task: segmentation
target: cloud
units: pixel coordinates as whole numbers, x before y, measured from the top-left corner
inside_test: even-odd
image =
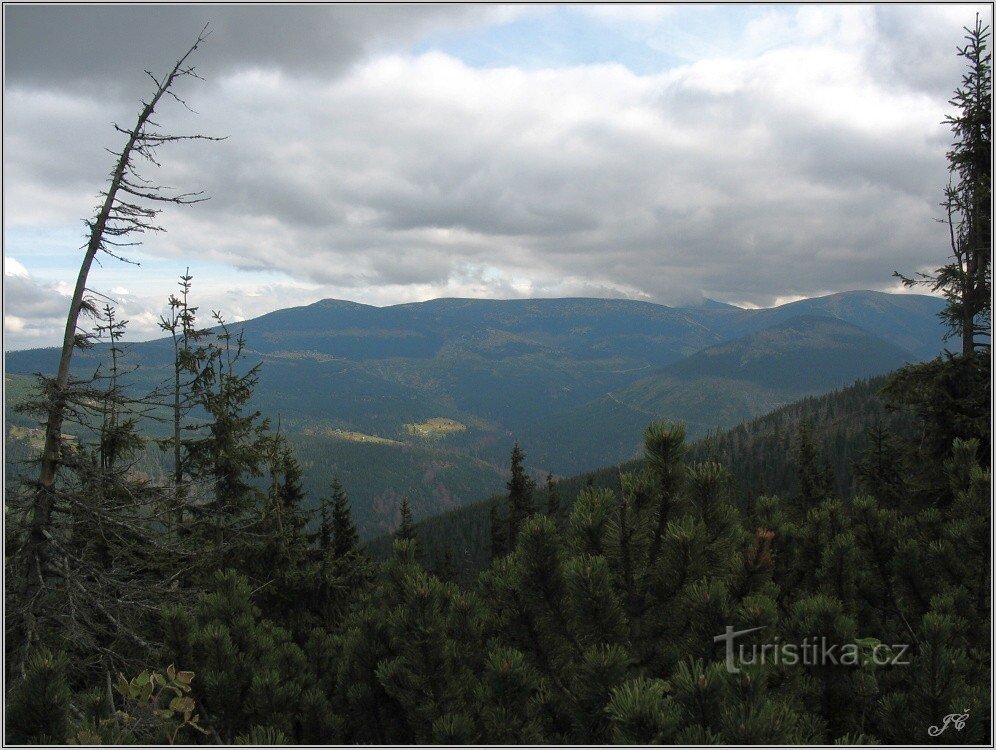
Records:
[[[707,296],[759,305],[824,291],[891,286],[891,271],[934,267],[945,252],[943,227],[936,224],[949,135],[940,124],[960,68],[952,52],[970,15],[937,8],[819,7],[753,11],[724,52],[687,45],[686,63],[649,73],[608,62],[549,67],[473,66],[441,51],[412,52],[408,47],[430,28],[488,23],[479,12],[391,7],[310,9],[330,16],[272,8],[222,10],[198,68],[208,77],[183,89],[199,117],[169,106],[161,117],[172,129],[228,135],[224,142],[183,144],[163,153],[161,182],[209,192],[210,202],[162,216],[169,233],[148,238],[144,253],[160,258],[228,264],[243,281],[256,272],[281,273],[287,282],[246,283],[238,295],[211,288],[212,306],[228,303],[242,316],[331,295],[380,304],[443,296],[626,296],[675,304]],[[134,101],[117,95],[101,98],[84,84],[67,92],[77,72],[94,66],[99,80],[110,80],[115,71],[75,51],[44,60],[20,42],[8,50],[8,226],[69,226],[91,211],[117,136],[106,122],[134,117]],[[43,50],[71,36],[68,25],[79,9],[48,15],[41,10],[14,19]],[[160,61],[203,7],[171,6],[147,53]],[[121,57],[135,60],[137,41],[151,34],[150,15],[128,11],[102,32],[127,39]],[[607,24],[645,24],[676,35],[689,8],[641,20],[617,13]],[[92,133],[98,141],[71,139],[65,133]]]
[[[4,350],[56,345],[62,339],[72,289],[62,282],[50,283],[33,276],[16,259],[4,257]],[[194,276],[193,301],[200,307],[201,323],[210,324],[213,310],[220,310],[228,322],[236,322],[256,317],[276,309],[312,303],[328,295],[317,285],[291,282],[277,283],[268,282],[252,283],[233,288],[229,280]],[[125,341],[147,340],[161,336],[160,318],[167,312],[167,297],[172,285],[164,283],[161,294],[137,294],[119,286],[104,294],[88,295],[100,309],[107,303],[114,309],[117,320],[126,322]],[[96,321],[84,315],[80,324],[83,329],[92,329]]]
[[[5,257],[3,262],[4,270],[4,277],[9,276],[25,278],[29,276],[27,269],[19,262],[16,259]]]
[[[69,305],[69,297],[61,293],[52,285],[41,282],[30,275],[25,267],[16,259],[4,256],[4,267],[3,303],[4,311],[4,350],[34,346],[50,345],[60,337],[65,325],[65,318]]]
[[[143,94],[147,81],[143,70],[158,71],[184,51],[206,24],[210,24],[211,39],[198,54],[195,65],[214,76],[248,68],[280,70],[296,74],[335,75],[367,54],[417,40],[430,30],[457,29],[510,18],[508,9],[466,6],[401,6],[241,5],[71,6],[15,5],[4,8],[7,84],[28,84],[107,93],[108,84],[119,93]]]
[[[709,61],[657,76],[640,76],[613,64],[526,73],[512,68],[476,70],[442,54],[382,57],[323,87],[278,76],[257,84],[252,107],[269,98],[271,111],[284,111],[283,102],[297,102],[293,121],[250,116],[237,93],[245,84],[219,85],[218,102],[245,127],[214,153],[229,165],[207,175],[213,205],[174,217],[185,228],[164,238],[178,257],[190,251],[183,237],[195,236],[208,255],[243,267],[281,269],[297,278],[362,291],[377,286],[434,285],[443,291],[466,264],[498,268],[495,278],[527,277],[544,289],[570,274],[606,288],[628,289],[673,303],[688,289],[732,289],[757,295],[757,302],[829,287],[861,285],[937,251],[930,246],[938,187],[944,180],[943,146],[936,136],[942,108],[923,95],[893,93],[865,80],[853,59],[837,51],[772,52],[750,62]],[[323,135],[304,132],[309,123]]]

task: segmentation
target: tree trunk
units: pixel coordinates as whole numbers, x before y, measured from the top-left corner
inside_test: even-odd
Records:
[[[167,76],[159,82],[152,98],[143,105],[133,129],[127,132],[128,139],[116,163],[102,204],[95,218],[88,222],[90,235],[82,261],[68,312],[58,369],[52,387],[46,421],[44,444],[24,553],[25,573],[22,583],[22,592],[30,610],[33,606],[36,592],[45,584],[45,558],[56,494],[55,483],[62,456],[62,431],[67,404],[71,360],[76,344],[80,315],[83,308],[89,271],[98,252],[105,248],[108,232],[116,237],[128,232],[126,211],[116,215],[116,198],[123,185],[125,192],[148,199],[183,203],[185,197],[171,198],[156,194],[156,188],[137,192],[126,184],[131,162],[135,151],[177,138],[158,134],[146,134],[144,130],[158,104],[178,77],[194,74],[183,64],[206,37],[203,30],[194,45],[177,61]],[[108,223],[120,218],[126,225],[124,229]],[[29,622],[34,615],[29,610],[24,615]],[[143,225],[133,221],[136,229]]]

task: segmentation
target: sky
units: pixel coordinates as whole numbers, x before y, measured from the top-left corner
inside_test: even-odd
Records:
[[[208,22],[212,33],[193,61],[202,80],[186,79],[177,91],[194,112],[168,101],[156,113],[165,131],[226,137],[166,146],[144,177],[211,197],[195,206],[169,207],[158,219],[164,230],[126,253],[138,266],[103,257],[88,286],[114,300],[133,340],[156,337],[165,301],[187,267],[194,276],[194,302],[235,321],[329,297],[383,305],[445,297],[620,297],[680,306],[710,298],[746,306],[769,306],[805,297],[854,289],[899,290],[891,273],[937,268],[947,255],[946,231],[939,222],[951,132],[942,123],[963,68],[955,52],[977,11],[990,24],[989,5],[791,5],[23,6],[6,4],[4,16],[4,350],[58,344],[86,238],[84,220],[92,216],[122,138],[112,125],[132,123],[152,84],[144,71],[165,72]]]

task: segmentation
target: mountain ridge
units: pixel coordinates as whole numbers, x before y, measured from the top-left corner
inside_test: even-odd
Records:
[[[804,314],[736,339],[707,347],[692,355],[659,368],[630,384],[546,419],[522,435],[523,444],[539,446],[537,460],[558,474],[576,473],[591,465],[606,464],[633,456],[640,449],[642,429],[649,420],[668,418],[684,422],[690,438],[698,438],[713,428],[726,427],[768,412],[801,397],[827,392],[863,378],[883,374],[915,360],[916,356],[862,329],[835,318]],[[598,443],[586,440],[586,426],[599,424]]]
[[[936,316],[944,300],[920,295],[849,292],[758,310],[726,306],[670,307],[647,301],[577,297],[497,300],[451,298],[381,307],[333,299],[277,311],[230,326],[245,331],[247,365],[263,362],[252,406],[277,421],[288,434],[311,435],[329,451],[362,458],[350,475],[358,503],[379,503],[386,514],[378,465],[403,463],[415,472],[436,477],[438,466],[456,466],[454,455],[466,456],[452,472],[418,490],[421,514],[441,509],[441,504],[466,502],[474,487],[490,486],[504,469],[512,442],[521,441],[536,473],[572,474],[629,457],[647,421],[664,416],[684,419],[693,434],[736,423],[800,397],[895,368],[902,360],[924,358],[940,351],[943,330]],[[127,344],[129,362],[137,364],[136,387],[148,390],[172,377],[172,346],[168,338]],[[51,348],[6,353],[7,372],[25,376],[54,370],[59,350]],[[841,364],[831,380],[832,359],[808,375],[800,364],[835,346]],[[74,370],[82,375],[100,363],[101,346],[74,355]],[[734,370],[732,353],[740,347],[740,360],[753,353],[752,372]],[[384,530],[385,518],[370,517],[368,529]],[[803,389],[785,379],[814,381]],[[418,446],[417,457],[404,453],[406,445]],[[349,441],[363,441],[362,452]]]

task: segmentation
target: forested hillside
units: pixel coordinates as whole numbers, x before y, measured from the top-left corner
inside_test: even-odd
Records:
[[[621,300],[442,300],[380,308],[331,300],[275,312],[230,328],[244,336],[241,371],[261,363],[251,405],[277,423],[283,434],[310,457],[303,464],[305,484],[312,499],[326,492],[335,473],[350,487],[361,534],[365,539],[393,528],[399,520],[400,497],[407,496],[418,519],[477,500],[500,488],[510,446],[517,440],[527,447],[529,467],[538,476],[567,476],[636,456],[646,422],[667,417],[683,421],[693,438],[765,413],[805,395],[822,393],[936,353],[940,349],[939,300],[927,296],[853,292],[788,304],[773,310],[747,310],[724,304],[682,308]],[[128,373],[120,382],[134,394],[152,392],[172,379],[174,353],[171,339],[131,344],[120,340],[121,360]],[[8,352],[6,373],[15,377],[53,371],[58,355],[54,349]],[[83,378],[105,363],[109,344],[98,341],[73,357],[73,372]],[[160,438],[169,431],[168,409],[141,421],[142,433]],[[170,464],[170,456],[149,455],[144,461],[148,474]],[[22,388],[10,390],[7,407],[16,407]],[[23,429],[39,428],[20,414],[13,419]],[[7,434],[22,441],[27,433],[18,430]]]
[[[910,353],[850,324],[833,318],[802,315],[734,340],[706,348],[578,408],[552,416],[518,436],[523,445],[535,446],[532,461],[561,475],[638,455],[642,427],[647,421],[666,417],[683,422],[690,438],[698,438],[719,427],[726,427],[771,411],[806,395],[822,393],[845,386],[857,379],[892,371],[911,359]],[[599,425],[598,440],[592,440],[590,425]]]
[[[434,433],[447,430],[447,424],[427,423],[424,434],[413,433],[405,440],[386,439],[342,430],[308,428],[298,431],[281,426],[300,463],[302,474],[300,481],[308,499],[308,509],[317,511],[322,497],[329,494],[333,481],[339,481],[351,491],[354,517],[363,539],[391,532],[399,525],[402,499],[407,498],[416,516],[422,518],[454,508],[498,491],[504,485],[504,473],[500,468],[447,446]],[[7,416],[5,442],[5,459],[8,478],[17,479],[29,477],[37,471],[37,461],[44,437],[37,419],[19,409],[37,395],[38,389],[33,380],[19,374],[6,377]],[[131,470],[154,481],[162,481],[171,474],[174,461],[169,451],[163,451],[153,440],[146,440],[140,453],[134,457]],[[146,422],[147,435],[163,438],[164,423]],[[93,437],[92,432],[76,424],[66,427],[66,435]],[[255,482],[261,486],[266,482],[258,477]]]
[[[855,383],[826,395],[806,398],[730,429],[715,431],[689,445],[687,454],[689,461],[714,461],[729,468],[731,496],[744,509],[765,494],[791,497],[799,492],[799,456],[801,439],[809,439],[816,449],[820,471],[825,471],[834,496],[850,500],[860,488],[855,465],[882,431],[908,439],[913,436],[913,419],[903,410],[887,409],[882,391],[888,381],[883,376]],[[446,560],[460,580],[472,580],[490,561],[491,509],[505,505],[505,493],[419,522],[415,525],[427,562],[441,570]],[[571,511],[579,494],[587,487],[618,490],[620,471],[639,471],[643,466],[642,460],[635,460],[555,481],[552,486],[565,513]],[[390,555],[392,537],[386,536],[370,541],[366,548],[374,559],[387,559]],[[537,491],[536,508],[546,508],[550,488],[542,484]]]
[[[477,544],[491,556],[478,577],[467,550],[430,561],[433,524],[414,525],[405,503],[389,560],[379,568],[359,547],[347,496],[338,486],[321,508],[319,529],[309,535],[299,467],[289,451],[242,454],[243,466],[268,470],[267,490],[239,484],[239,505],[213,506],[210,493],[178,515],[170,494],[159,495],[174,526],[142,526],[116,493],[151,488],[114,470],[109,498],[84,485],[77,503],[68,495],[68,532],[82,535],[65,596],[36,601],[41,620],[8,622],[16,635],[40,622],[47,647],[34,650],[9,696],[7,732],[13,742],[429,743],[816,743],[917,742],[925,728],[904,718],[954,709],[973,717],[958,739],[985,743],[989,721],[987,636],[989,527],[988,357],[958,357],[909,368],[885,382],[906,419],[879,419],[881,380],[806,402],[686,448],[680,424],[649,424],[642,463],[559,484],[553,496],[537,491],[516,453],[507,498],[489,514],[490,527]],[[738,476],[706,456],[762,457],[790,466],[796,481],[781,494],[737,495]],[[855,476],[862,493],[850,499],[837,495],[818,445],[843,434],[844,453],[830,452],[831,468],[843,462],[855,418],[882,429],[861,451]],[[815,633],[854,657],[776,663],[745,655],[771,642],[800,643]],[[975,393],[940,421],[930,406],[963,385]],[[778,459],[780,432],[801,422],[813,425],[800,433],[791,460]],[[716,637],[733,628],[761,630],[728,655]],[[103,536],[90,524],[114,518],[146,536]],[[139,591],[128,577],[145,567],[161,572]],[[11,518],[20,518],[29,495],[8,494]],[[923,682],[938,663],[946,666],[943,684]],[[101,477],[74,461],[71,479]],[[114,649],[95,659],[91,648],[105,642]],[[80,716],[70,711],[73,691],[81,696]],[[194,594],[169,594],[172,580]],[[106,692],[111,667],[123,673]]]

